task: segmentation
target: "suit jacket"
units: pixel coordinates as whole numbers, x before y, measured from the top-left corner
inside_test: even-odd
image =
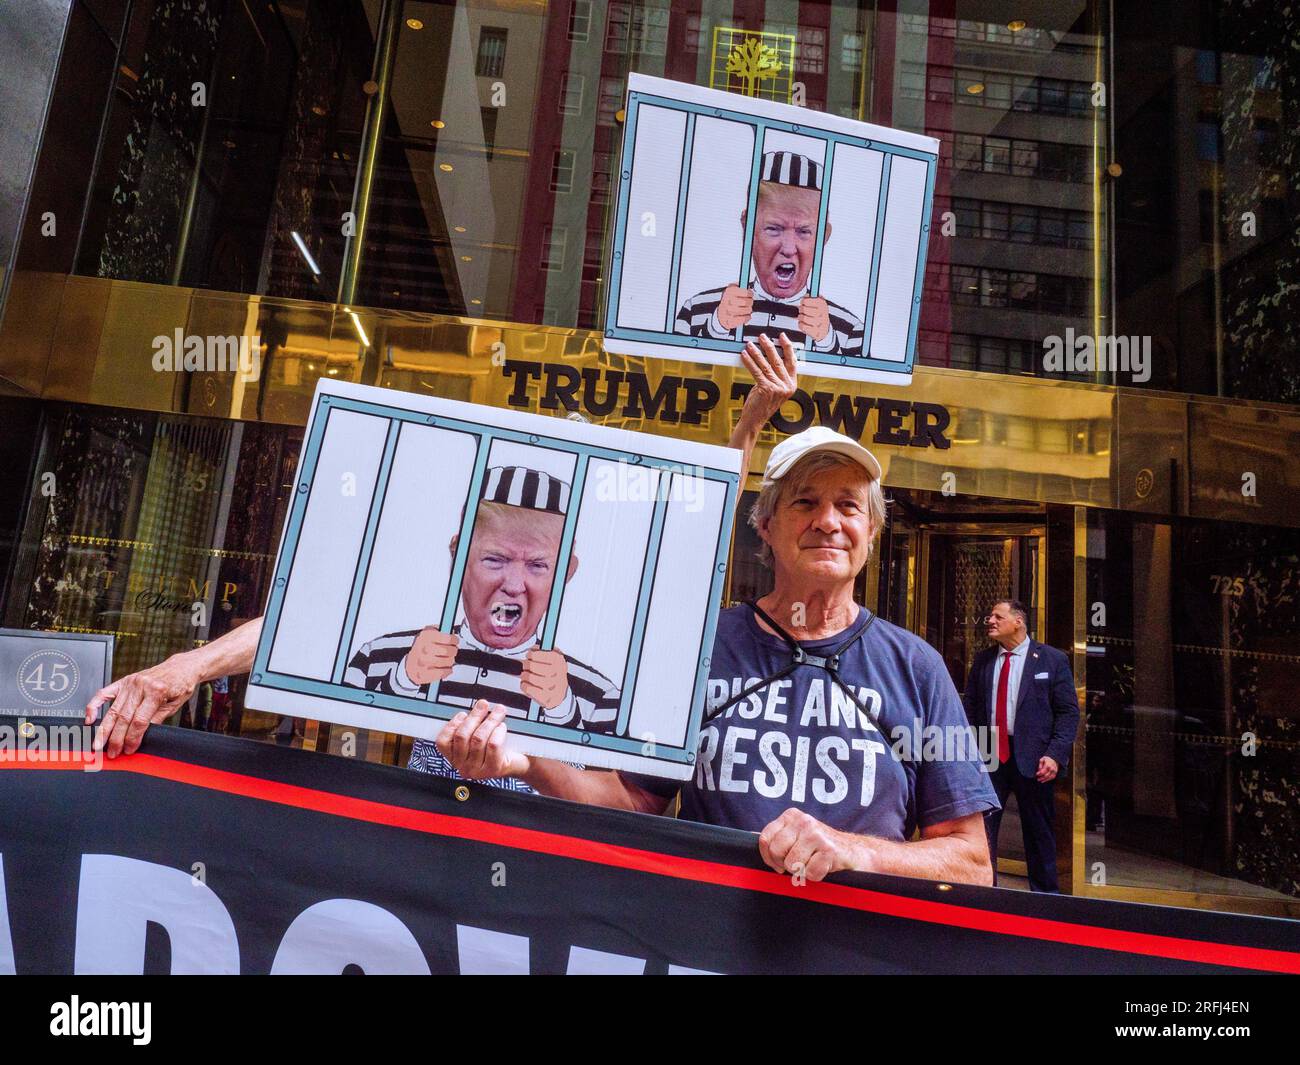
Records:
[[[1081,716],[1068,657],[1060,650],[1030,639],[1015,701],[1014,720],[1015,759],[1022,776],[1036,776],[1038,762],[1043,755],[1050,757],[1065,771]],[[972,726],[988,728],[995,724],[992,688],[1000,645],[995,644],[975,656],[963,695],[967,716]]]

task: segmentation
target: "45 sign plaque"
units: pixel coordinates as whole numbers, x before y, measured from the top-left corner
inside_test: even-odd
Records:
[[[80,717],[90,697],[109,681],[114,637],[108,635],[46,632],[0,628],[0,716],[55,716]]]

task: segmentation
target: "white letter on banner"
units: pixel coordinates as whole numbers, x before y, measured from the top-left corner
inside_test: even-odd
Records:
[[[0,853],[0,976],[16,975],[16,966],[10,930],[3,862],[3,855]]]
[[[397,917],[376,905],[352,899],[331,899],[312,905],[296,918],[285,933],[271,968],[271,975],[337,975],[352,963],[369,975],[429,975],[430,971],[424,954],[411,932]]]
[[[171,948],[171,974],[239,974],[239,949],[234,925],[224,905],[210,887],[195,884],[189,871],[109,854],[85,854],[82,858],[78,900],[74,973],[143,975],[147,921],[157,922],[168,932]]]
[[[457,935],[460,975],[529,975],[529,941],[527,937],[487,929],[457,924]]]
[[[646,965],[645,959],[575,946],[571,946],[567,969],[567,975],[643,975]]]

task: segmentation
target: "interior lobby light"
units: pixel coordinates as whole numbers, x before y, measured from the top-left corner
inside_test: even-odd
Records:
[[[361,324],[360,320],[355,311],[348,308],[347,312],[350,316],[355,329],[363,345],[368,348],[370,345],[370,341]]]
[[[444,172],[453,172],[453,165],[448,163],[439,163],[439,169]]]
[[[461,261],[468,262],[472,261],[472,257],[468,255],[461,255]]]
[[[437,129],[441,129],[445,128],[445,122],[439,119],[433,119],[430,124],[433,128]]]
[[[291,237],[308,266],[311,271],[315,276],[319,277],[321,273],[320,268],[312,256],[298,232],[292,230]]]
[[[978,95],[983,93],[985,89],[984,83],[980,82],[975,82],[965,86],[965,93],[972,95]]]
[[[417,18],[408,18],[406,21],[406,26],[412,30],[417,31],[423,29],[424,23]]]
[[[465,226],[458,225],[453,227],[454,231],[458,233],[465,233],[467,230]]]
[[[1017,19],[1013,19],[1007,25],[1009,30],[1013,32],[1019,32],[1025,28],[1026,24],[1025,20]]]

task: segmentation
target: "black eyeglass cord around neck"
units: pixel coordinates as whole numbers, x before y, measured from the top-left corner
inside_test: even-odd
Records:
[[[762,620],[776,632],[791,650],[792,660],[787,666],[750,686],[717,707],[706,711],[704,720],[709,721],[756,692],[786,677],[800,666],[807,664],[824,669],[864,716],[879,728],[879,721],[864,705],[853,690],[841,677],[838,671],[841,658],[845,652],[862,639],[876,619],[874,613],[867,611],[867,619],[854,633],[827,655],[821,656],[809,653],[779,624],[754,601],[748,604]]]

